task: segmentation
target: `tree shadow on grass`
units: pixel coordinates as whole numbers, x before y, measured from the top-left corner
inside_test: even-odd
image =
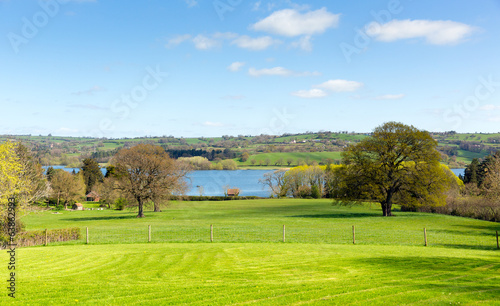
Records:
[[[66,218],[60,220],[71,221],[96,221],[115,220],[131,219],[135,219],[138,217],[135,215],[132,215],[128,216],[111,216],[93,217],[73,218]]]
[[[352,212],[354,213],[350,213],[342,212],[344,213],[330,214],[326,214],[306,215],[299,215],[289,216],[287,217],[298,218],[329,218],[336,219],[355,218],[376,217],[384,217],[380,214],[374,213],[358,213]]]
[[[429,234],[430,233],[441,233],[450,235],[454,235],[475,236],[489,236],[493,237],[496,235],[494,230],[486,231],[487,230],[481,231],[466,231],[442,229],[428,229]]]
[[[492,243],[491,246],[479,245],[475,245],[455,244],[448,244],[432,243],[431,245],[433,246],[449,248],[458,249],[463,249],[482,250],[488,250],[486,251],[498,250],[496,246],[496,244]]]
[[[487,231],[493,231],[493,234],[495,231],[499,231],[500,234],[500,223],[490,222],[491,223],[487,223],[487,225],[476,225],[478,224],[472,225],[463,225],[465,224],[454,225],[452,226],[459,227],[469,229],[475,229]]]

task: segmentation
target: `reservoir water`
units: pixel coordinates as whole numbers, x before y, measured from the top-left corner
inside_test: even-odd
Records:
[[[190,172],[187,179],[190,186],[187,195],[219,196],[224,196],[224,187],[233,188],[240,188],[240,196],[250,196],[269,197],[270,195],[270,189],[259,182],[259,179],[263,178],[264,174],[274,171],[272,170],[199,170]],[[69,172],[73,171],[78,172],[80,168],[66,168],[63,166],[51,166],[56,169],[63,169]],[[455,175],[464,175],[464,169],[451,169]],[[101,169],[104,175],[106,173],[106,169]]]

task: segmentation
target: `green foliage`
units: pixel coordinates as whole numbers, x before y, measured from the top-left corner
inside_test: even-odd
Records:
[[[358,144],[348,147],[343,153],[343,166],[336,171],[334,180],[332,184],[334,197],[346,201],[351,201],[369,200],[381,203],[384,216],[390,216],[393,202],[398,202],[408,207],[427,206],[441,206],[445,204],[446,192],[453,182],[448,175],[439,164],[440,156],[436,149],[437,144],[428,132],[418,130],[414,127],[394,122],[389,122],[375,129],[372,137],[364,139]]]
[[[36,230],[34,231],[20,231],[16,236],[15,242],[17,245],[17,247],[26,247],[30,246],[43,245],[46,243],[45,240],[46,235],[45,230]],[[80,228],[65,228],[63,229],[53,229],[47,231],[47,237],[48,243],[61,242],[81,239],[80,232]],[[7,247],[6,246],[5,240],[3,247]]]
[[[121,197],[116,200],[114,205],[115,209],[119,210],[123,210],[128,206],[128,202],[127,199]]]
[[[319,189],[318,185],[312,185],[311,188],[311,197],[317,199],[321,198],[321,193]]]
[[[83,160],[81,170],[86,188],[85,192],[86,194],[92,191],[93,186],[98,183],[102,183],[104,178],[100,168],[96,160],[92,158],[88,158]]]

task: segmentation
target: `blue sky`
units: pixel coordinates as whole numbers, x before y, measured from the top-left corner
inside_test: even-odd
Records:
[[[179,137],[297,133],[322,130],[368,132],[386,121],[398,121],[431,131],[500,132],[500,1],[425,1],[398,0],[344,1],[150,0],[144,1],[69,0],[0,0],[0,99],[1,107],[0,134],[17,134],[109,137],[124,137],[173,135]]]

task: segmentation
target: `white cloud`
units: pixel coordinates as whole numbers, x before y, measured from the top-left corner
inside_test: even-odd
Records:
[[[245,64],[244,62],[233,62],[232,64],[227,67],[227,69],[233,72],[239,71]]]
[[[382,25],[376,22],[372,22],[366,26],[366,33],[371,36],[380,41],[389,42],[402,39],[421,38],[425,38],[428,43],[437,45],[454,44],[462,42],[465,38],[473,33],[477,28],[462,23],[451,21],[447,21],[415,20],[411,20],[393,20]]]
[[[287,69],[283,67],[274,67],[272,68],[266,68],[258,70],[254,68],[250,68],[248,72],[249,74],[250,75],[256,77],[268,75],[266,76],[315,76],[322,75],[318,72],[298,72]]]
[[[203,123],[204,126],[215,127],[220,127],[224,126],[224,124],[219,122],[213,122],[207,121]]]
[[[235,33],[229,32],[217,32],[213,34],[213,38],[218,39],[234,39],[238,37],[239,35]]]
[[[312,89],[310,90],[301,90],[294,92],[292,92],[292,95],[302,98],[321,98],[327,96],[327,93],[324,91],[320,89]]]
[[[275,67],[273,68],[266,68],[258,70],[254,68],[250,68],[248,72],[250,73],[248,74],[255,77],[264,76],[262,75],[282,76],[290,76],[294,73],[290,70],[282,67]]]
[[[274,12],[269,16],[251,26],[251,28],[257,31],[261,31],[291,37],[303,35],[310,35],[323,33],[327,29],[338,25],[340,14],[333,14],[328,12],[326,8],[322,8],[315,11],[311,11],[304,14],[295,9],[286,9]]]
[[[405,98],[403,97],[406,95],[402,94],[385,94],[387,95],[383,95],[375,97],[375,100],[393,100]]]
[[[183,34],[185,35],[178,35],[171,39],[170,38],[165,46],[165,47],[170,48],[174,47],[180,44],[185,41],[189,40],[191,37],[191,35],[187,34]]]
[[[307,36],[304,36],[297,41],[292,43],[292,47],[297,48],[299,48],[305,51],[312,51],[311,36],[309,35],[305,35]]]
[[[488,105],[484,105],[480,107],[480,111],[481,110],[487,111],[500,110],[500,105],[486,104]]]
[[[193,44],[194,42],[196,48],[200,50],[206,50],[219,46],[219,42],[218,41],[208,37],[200,34],[193,38]]]
[[[252,50],[264,50],[273,45],[281,43],[281,41],[277,40],[274,39],[268,36],[261,37],[257,38],[252,38],[248,36],[244,35],[243,35],[234,40],[231,44],[234,44],[241,48]]]
[[[330,80],[321,84],[313,86],[314,87],[323,89],[334,92],[350,92],[355,91],[363,86],[365,84],[358,82],[354,81],[350,81],[337,79],[338,80]]]

